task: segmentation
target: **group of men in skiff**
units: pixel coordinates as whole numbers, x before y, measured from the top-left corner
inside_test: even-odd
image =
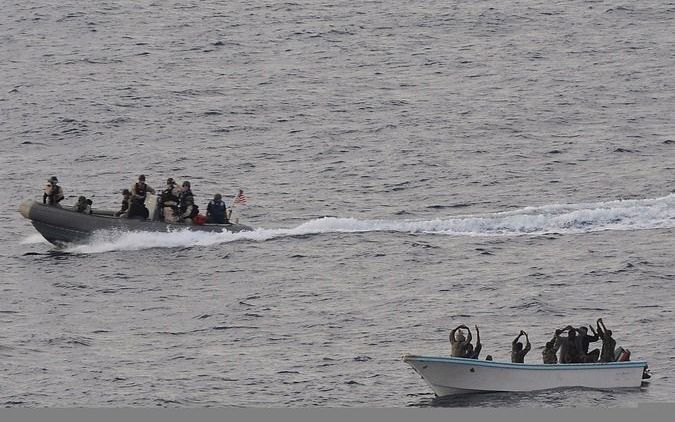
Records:
[[[542,351],[542,359],[544,364],[551,364],[611,362],[629,357],[629,352],[620,349],[619,353],[615,350],[616,342],[612,337],[612,331],[607,329],[600,317],[596,322],[596,329],[592,325],[575,328],[569,325],[561,329],[556,329],[551,340],[546,343]],[[482,348],[478,326],[475,324],[476,336],[476,345],[472,344],[472,332],[466,325],[462,324],[450,331],[449,338],[451,349],[451,356],[464,358],[477,359]],[[531,346],[527,332],[521,330],[512,342],[511,359],[512,363],[524,363],[524,358],[531,349]],[[601,349],[595,349],[589,352],[590,344],[599,340],[603,341]],[[487,355],[486,360],[492,360],[492,355]],[[526,342],[520,341],[523,336]],[[589,336],[589,329],[593,334]]]
[[[159,221],[203,224],[204,223],[225,224],[229,222],[229,215],[221,194],[216,193],[207,206],[206,216],[202,216],[199,212],[199,207],[195,204],[194,195],[189,181],[185,181],[180,185],[171,177],[167,179],[165,188],[158,195],[157,208]],[[118,217],[145,219],[149,217],[149,211],[145,204],[147,195],[156,193],[155,189],[147,184],[145,175],[140,175],[137,181],[129,188],[122,191],[123,197],[120,210],[113,214]],[[51,176],[45,185],[42,204],[59,206],[64,197],[63,188],[58,185],[58,180],[56,176]],[[83,213],[91,213],[91,200],[81,196],[73,207],[75,211]],[[234,203],[245,203],[244,192],[240,190]]]

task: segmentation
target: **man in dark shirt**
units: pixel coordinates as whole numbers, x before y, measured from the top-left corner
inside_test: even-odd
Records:
[[[599,357],[600,353],[600,349],[595,349],[589,353],[589,349],[590,343],[598,341],[599,337],[595,331],[592,327],[590,327],[594,333],[593,337],[588,335],[588,329],[583,326],[577,329],[577,348],[580,352],[581,361],[587,363],[592,363],[597,361]]]

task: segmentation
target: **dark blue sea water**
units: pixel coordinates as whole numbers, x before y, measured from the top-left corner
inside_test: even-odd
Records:
[[[671,1],[338,1],[268,2],[164,1],[27,1],[4,1],[0,24],[0,160],[7,212],[0,213],[0,405],[7,407],[415,407],[419,406],[612,407],[675,400],[675,317],[675,77],[675,4]],[[647,360],[654,374],[650,385],[630,391],[566,390],[439,399],[399,357],[404,353],[448,355],[448,330],[461,323],[480,326],[484,353],[508,361],[511,340],[524,328],[534,345],[525,362],[539,362],[542,346],[556,327],[593,323],[600,316],[633,358]],[[80,194],[93,198],[95,208],[117,208],[120,195],[143,172],[156,188],[169,177],[189,181],[201,207],[218,191],[230,201],[240,187],[247,193],[248,205],[235,208],[235,216],[256,230],[240,234],[99,234],[91,243],[58,249],[46,242],[16,210],[24,198],[39,198],[45,179],[57,175],[71,205]]]

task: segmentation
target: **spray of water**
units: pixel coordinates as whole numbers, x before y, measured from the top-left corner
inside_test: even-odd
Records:
[[[39,233],[35,233],[35,234],[29,236],[22,240],[20,243],[25,245],[43,243],[48,244],[47,240],[41,235]]]
[[[210,233],[185,230],[163,233],[141,232],[102,232],[95,235],[90,243],[71,247],[66,251],[77,253],[97,253],[118,250],[136,250],[160,247],[164,248],[214,245],[243,240],[258,242],[280,237],[332,233],[380,232],[424,233],[434,235],[469,236],[510,236],[583,233],[608,230],[639,230],[675,227],[675,193],[662,198],[574,204],[558,204],[535,207],[528,207],[514,211],[477,215],[456,216],[423,221],[403,220],[360,220],[353,218],[321,218],[308,221],[294,228],[265,229],[261,228],[250,232],[232,233]]]

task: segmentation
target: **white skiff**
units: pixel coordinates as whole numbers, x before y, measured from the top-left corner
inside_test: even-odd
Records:
[[[542,390],[566,387],[580,387],[605,389],[641,387],[647,367],[647,361],[635,361],[604,363],[570,364],[526,364],[499,362],[460,358],[404,355],[403,360],[411,366],[426,382],[437,396],[443,396],[481,392],[518,392]]]

